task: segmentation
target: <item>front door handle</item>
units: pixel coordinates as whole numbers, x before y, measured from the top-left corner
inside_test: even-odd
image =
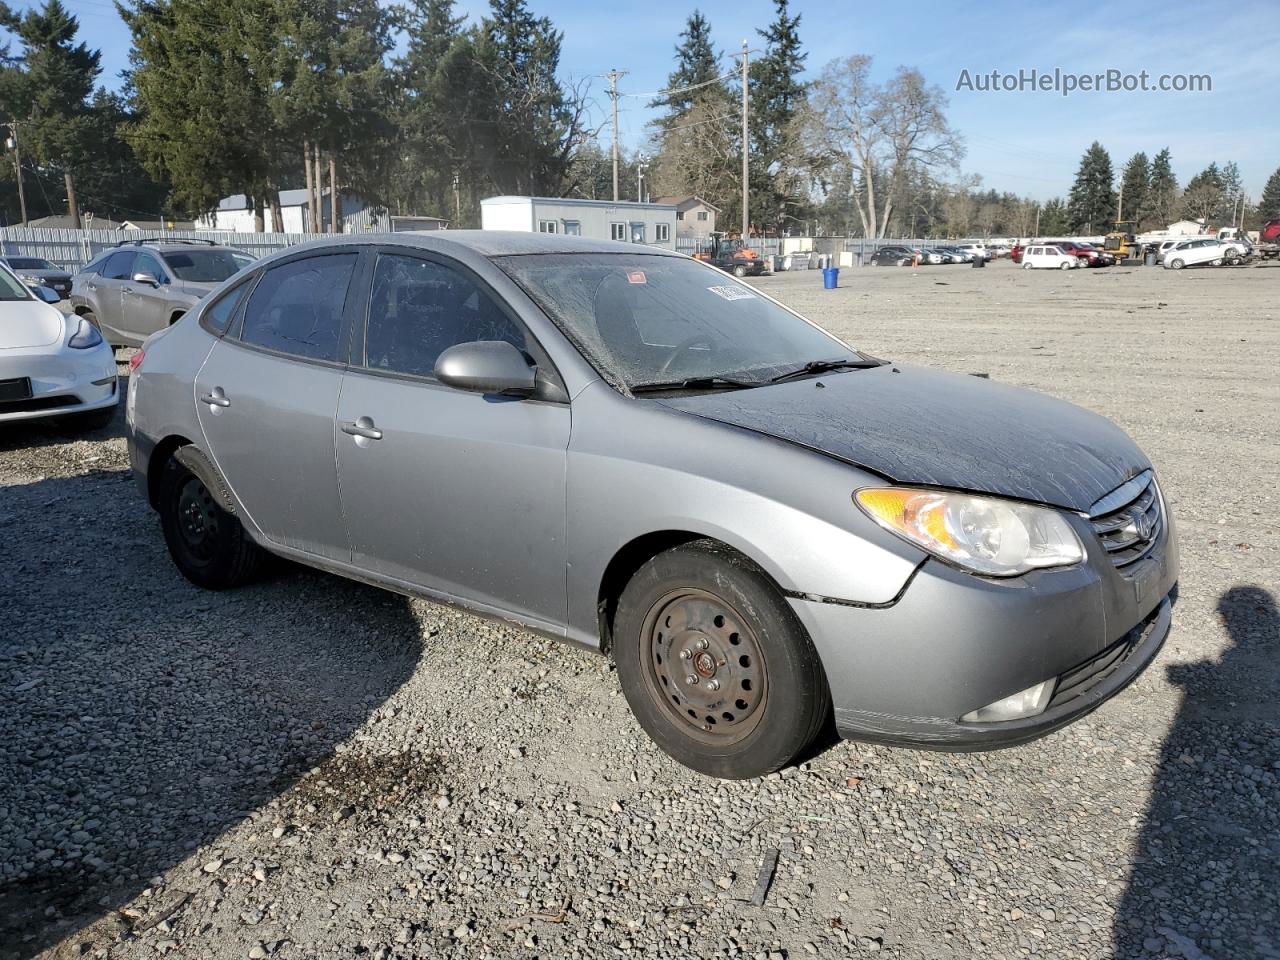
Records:
[[[371,417],[363,416],[352,422],[345,422],[341,424],[342,432],[360,439],[373,440],[380,440],[383,436],[382,431],[375,426]]]
[[[231,406],[231,401],[225,394],[224,390],[219,386],[215,386],[211,392],[201,395],[199,399],[203,402],[212,406],[225,408]]]
[[[134,291],[132,287],[121,287],[122,293],[133,293]]]

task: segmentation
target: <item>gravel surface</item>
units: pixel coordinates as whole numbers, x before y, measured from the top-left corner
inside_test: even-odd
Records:
[[[1183,574],[1173,633],[1156,664],[1129,690],[1080,723],[1022,748],[988,754],[935,754],[845,742],[825,745],[805,764],[757,782],[724,783],[697,777],[660,754],[633,723],[607,661],[507,627],[285,564],[253,587],[212,595],[186,584],[167,557],[156,519],[131,485],[120,425],[87,436],[12,425],[0,431],[0,533],[6,573],[0,595],[0,847],[0,957],[608,957],[793,958],[817,957],[1280,958],[1280,696],[1276,487],[1280,482],[1279,265],[1182,272],[1139,268],[1026,274],[1001,262],[981,271],[958,267],[844,270],[840,290],[823,292],[817,272],[762,278],[758,285],[874,354],[1027,384],[1109,415],[1130,431],[1155,460],[1182,531]]]

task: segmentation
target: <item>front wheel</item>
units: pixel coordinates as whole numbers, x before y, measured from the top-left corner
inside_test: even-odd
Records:
[[[701,540],[661,553],[640,569],[624,590],[614,619],[613,652],[622,688],[634,715],[651,738],[674,759],[698,772],[730,780],[762,776],[792,762],[812,741],[830,714],[830,692],[821,662],[809,638],[771,581],[745,558],[715,541]]]
[[[193,583],[207,589],[227,589],[253,580],[260,566],[264,553],[246,534],[239,520],[220,506],[202,481],[172,457],[163,467],[158,504],[163,533],[172,558],[182,574]]]
[[[739,264],[734,266],[733,270],[733,274],[735,277],[742,278],[747,275],[747,268],[743,265]]]
[[[1182,259],[1175,259],[1170,262],[1169,266],[1174,270],[1178,270],[1182,269],[1186,265]]]
[[[1072,264],[1068,261],[1064,261],[1059,265],[1059,269],[1068,270],[1072,268]]]

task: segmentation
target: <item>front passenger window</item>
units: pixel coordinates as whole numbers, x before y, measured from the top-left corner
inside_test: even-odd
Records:
[[[461,271],[434,262],[401,255],[380,255],[374,271],[366,334],[366,365],[372,369],[427,377],[434,376],[435,363],[441,352],[454,345],[476,341],[502,340],[525,350],[525,338],[519,327],[504,313],[488,293]]]
[[[317,256],[289,262],[266,271],[250,298],[245,309],[241,339],[247,343],[309,359],[334,362],[339,359],[344,303],[357,255],[350,253]]]

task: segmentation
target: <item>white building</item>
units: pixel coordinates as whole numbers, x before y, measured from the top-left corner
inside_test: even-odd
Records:
[[[397,229],[396,218],[390,217],[385,207],[369,203],[356,193],[340,191],[340,209],[343,232],[391,231]],[[249,233],[255,230],[255,213],[252,200],[242,194],[221,199],[216,209],[197,218],[194,229]],[[309,197],[306,189],[279,190],[283,229],[285,233],[303,233],[309,230]],[[440,229],[449,222],[433,217],[413,218],[423,223],[398,229]],[[325,188],[321,205],[321,232],[327,232],[331,214],[328,189]],[[271,213],[268,208],[263,210],[265,229],[270,232],[272,224]]]
[[[668,204],[562,198],[500,196],[481,200],[482,229],[549,233],[646,244],[673,249],[676,231],[676,205]]]
[[[696,241],[705,241],[711,233],[716,232],[716,218],[721,209],[695,195],[656,197],[657,204],[671,204],[675,206],[677,223],[676,229],[678,238]]]

